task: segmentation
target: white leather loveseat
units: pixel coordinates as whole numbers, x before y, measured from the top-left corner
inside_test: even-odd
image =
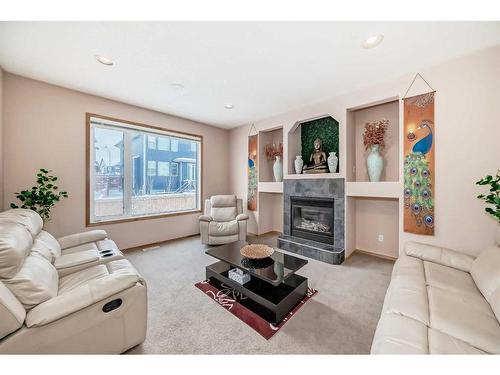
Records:
[[[147,291],[145,282],[112,241],[107,239],[105,231],[92,231],[64,237],[57,240],[47,232],[42,230],[43,222],[39,215],[30,210],[16,209],[0,213],[0,353],[121,353],[144,341],[146,332],[147,308]]]
[[[412,242],[406,244],[404,251],[397,260],[393,270],[391,282],[386,295],[381,315],[372,344],[371,354],[465,354],[500,353],[500,237],[497,244],[485,250],[476,258],[448,249]]]

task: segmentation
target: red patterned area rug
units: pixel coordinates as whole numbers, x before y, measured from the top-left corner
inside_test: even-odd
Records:
[[[240,293],[225,284],[221,283],[216,286],[211,284],[206,280],[195,284],[195,286],[220,305],[251,327],[262,336],[268,340],[278,332],[286,322],[290,320],[297,311],[311,298],[317,293],[317,290],[309,288],[306,295],[281,322],[277,325],[270,323],[245,306],[244,305],[249,299]]]

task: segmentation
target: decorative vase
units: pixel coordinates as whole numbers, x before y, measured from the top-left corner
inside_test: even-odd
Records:
[[[274,178],[275,182],[282,182],[283,178],[282,162],[281,161],[279,156],[276,156],[275,162],[274,162],[273,166],[273,170]]]
[[[337,171],[338,161],[338,157],[336,156],[336,152],[330,152],[328,158],[327,157],[327,162],[329,169],[330,173],[334,173]]]
[[[301,174],[304,163],[301,155],[297,155],[295,160],[294,162],[295,170],[296,174]]]
[[[376,182],[380,181],[380,179],[384,165],[383,158],[380,153],[380,144],[375,144],[370,147],[370,152],[367,158],[367,167],[369,178],[371,182]]]

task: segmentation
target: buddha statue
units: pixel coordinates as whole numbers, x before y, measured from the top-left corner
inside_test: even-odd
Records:
[[[322,140],[318,137],[314,142],[314,150],[311,154],[308,165],[303,166],[303,173],[307,174],[310,173],[328,173],[327,157],[325,152],[322,149]]]

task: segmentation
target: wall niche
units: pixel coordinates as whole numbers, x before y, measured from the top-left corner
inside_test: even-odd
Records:
[[[336,171],[331,173],[326,173],[323,175],[331,175],[339,172],[340,159],[339,150],[339,122],[329,115],[326,115],[316,118],[297,122],[288,133],[288,174],[298,176],[295,170],[294,163],[296,156],[301,155],[305,165],[309,164],[310,157],[314,150],[314,142],[318,137],[322,142],[322,148],[328,158],[330,152],[335,152],[339,160]],[[304,175],[304,177],[322,177],[317,174],[311,174],[309,175]]]

